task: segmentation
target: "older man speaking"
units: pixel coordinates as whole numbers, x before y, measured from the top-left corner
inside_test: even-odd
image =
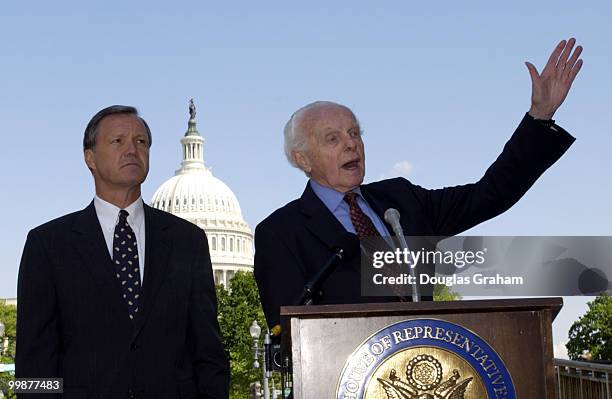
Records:
[[[526,63],[532,82],[531,107],[497,159],[476,183],[434,190],[424,189],[401,177],[363,185],[365,170],[365,151],[357,118],[348,107],[336,103],[319,101],[303,106],[292,115],[285,128],[285,152],[290,163],[310,177],[302,196],[274,212],[257,226],[255,236],[255,274],[268,324],[272,326],[279,324],[279,306],[296,304],[305,285],[329,261],[338,245],[358,246],[358,239],[370,236],[388,236],[392,229],[384,221],[383,215],[386,209],[395,208],[400,211],[403,231],[406,235],[449,236],[458,234],[505,211],[520,199],[544,171],[560,158],[575,139],[551,119],[564,100],[583,62],[579,58],[582,48],[572,39],[557,44],[541,75],[531,63]],[[370,297],[362,295],[360,287],[360,258],[358,254],[344,258],[322,285],[323,296],[315,298],[316,304],[358,303],[380,301],[397,301],[398,297]]]

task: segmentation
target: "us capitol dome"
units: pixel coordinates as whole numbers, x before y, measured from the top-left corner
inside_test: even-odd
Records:
[[[189,106],[190,116],[187,131],[180,141],[183,149],[183,159],[180,167],[172,178],[163,183],[155,192],[151,201],[151,206],[178,216],[195,224],[206,231],[214,274],[215,284],[223,284],[228,288],[230,280],[237,271],[253,271],[253,232],[243,218],[238,200],[230,188],[223,182],[214,176],[204,162],[204,139],[197,130],[195,117],[196,113],[195,106],[192,99]]]

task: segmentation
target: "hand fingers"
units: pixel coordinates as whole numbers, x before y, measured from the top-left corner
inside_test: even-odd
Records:
[[[568,76],[571,71],[574,67],[583,49],[582,46],[577,46],[572,55],[568,61],[565,66],[564,75]]]
[[[557,64],[558,72],[562,73],[566,65],[569,55],[570,54],[575,43],[575,39],[574,38],[570,38],[567,43],[559,59]]]
[[[583,64],[583,60],[581,59],[579,59],[571,70],[568,77],[570,85],[572,85],[571,84],[577,75],[581,68]]]
[[[528,70],[533,84],[539,79],[539,75],[537,70],[535,66],[529,62],[525,62],[525,64]]]
[[[566,40],[561,40],[555,48],[551,54],[543,70],[543,72],[556,67],[559,57],[562,51],[566,44]]]

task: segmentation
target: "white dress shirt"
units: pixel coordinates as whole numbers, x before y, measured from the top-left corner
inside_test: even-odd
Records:
[[[144,206],[141,196],[137,200],[124,209],[129,213],[127,220],[135,235],[137,243],[141,284],[143,283],[145,259],[145,227]],[[113,252],[113,239],[115,227],[118,222],[120,208],[102,199],[96,195],[94,199],[94,205],[99,222],[101,226],[109,254],[112,260]]]

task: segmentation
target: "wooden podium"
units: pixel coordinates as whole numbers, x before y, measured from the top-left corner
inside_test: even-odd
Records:
[[[356,349],[379,331],[400,322],[417,323],[421,319],[455,325],[473,333],[487,343],[494,352],[498,355],[510,376],[515,394],[504,396],[503,392],[490,397],[514,397],[522,399],[555,399],[552,333],[552,322],[563,305],[562,298],[535,298],[529,299],[478,300],[462,301],[308,306],[289,306],[280,308],[284,334],[283,348],[292,358],[293,395],[295,399],[320,399],[337,398],[340,378],[344,376],[347,362]],[[403,372],[409,369],[403,365],[398,369],[397,375],[403,377]],[[448,335],[457,341],[457,347],[461,346],[459,337]],[[441,343],[444,337],[442,328],[438,333]],[[437,332],[430,328],[430,338]],[[394,337],[399,337],[400,333],[395,331]],[[363,396],[341,396],[359,398]],[[450,378],[448,384],[455,384]],[[485,365],[481,355],[480,362]]]

